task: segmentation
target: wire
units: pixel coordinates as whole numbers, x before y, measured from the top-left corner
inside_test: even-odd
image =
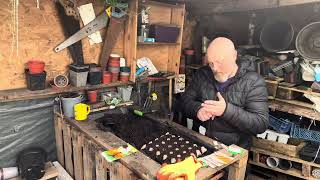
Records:
[[[314,163],[318,156],[320,149],[320,144],[319,144],[317,152],[315,158],[313,159],[313,163]]]

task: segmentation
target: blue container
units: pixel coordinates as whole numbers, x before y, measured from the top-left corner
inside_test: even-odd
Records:
[[[277,118],[271,115],[269,115],[269,126],[273,128],[276,131],[280,133],[285,133],[289,132],[290,129],[292,124],[291,122],[285,119],[279,118]]]
[[[290,132],[290,136],[294,138],[301,139],[309,141],[311,141],[315,142],[320,143],[320,132],[318,131],[310,130],[302,128],[299,127],[299,126],[292,123],[292,127]]]

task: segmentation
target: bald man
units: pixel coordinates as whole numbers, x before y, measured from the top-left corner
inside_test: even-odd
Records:
[[[203,67],[196,72],[190,85],[182,97],[181,103],[185,116],[204,123],[206,130],[206,135],[228,145],[235,144],[248,149],[251,144],[251,136],[264,132],[268,126],[268,115],[267,92],[266,86],[263,78],[258,73],[254,72],[254,66],[252,62],[242,59],[237,59],[237,52],[232,41],[226,38],[220,37],[213,40],[210,44],[207,50],[208,66]]]

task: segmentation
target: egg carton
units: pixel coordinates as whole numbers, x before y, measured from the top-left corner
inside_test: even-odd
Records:
[[[257,135],[258,138],[266,139],[272,141],[278,142],[280,143],[287,144],[288,140],[290,136],[286,134],[284,134],[278,133],[272,130],[266,130],[264,133],[258,134]]]

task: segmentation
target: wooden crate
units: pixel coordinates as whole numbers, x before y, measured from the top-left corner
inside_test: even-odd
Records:
[[[266,79],[265,80],[266,84],[268,93],[268,96],[275,98],[276,96],[277,90],[279,83],[279,81],[278,80]]]
[[[55,107],[55,120],[54,118],[58,160],[68,173],[77,180],[80,179],[109,179],[116,180],[121,179],[125,180],[136,179],[156,179],[156,173],[162,166],[140,152],[135,153],[118,161],[111,163],[108,162],[102,157],[101,152],[107,149],[118,147],[127,144],[125,142],[110,132],[106,132],[99,130],[93,120],[82,121],[82,122],[71,119],[64,119],[56,110],[59,108]],[[201,168],[197,174],[196,179],[202,180],[203,179],[217,178],[221,175],[220,171],[229,166],[229,172],[230,180],[243,180],[248,157],[248,152],[243,149],[244,152],[242,156],[239,155],[235,157],[233,161],[228,164],[214,168]],[[211,148],[221,147],[222,144],[218,142],[194,132],[186,128],[176,124],[176,127],[180,131],[191,136],[201,142],[206,141]],[[174,122],[160,121],[159,119],[159,123],[175,124]],[[227,154],[226,149],[220,149],[219,151]]]
[[[288,144],[285,144],[277,142],[259,138],[253,137],[252,140],[252,146],[258,148],[286,155],[294,157],[299,157],[299,151],[307,144],[304,142],[298,141],[292,140],[294,139],[289,139]]]
[[[301,94],[301,93],[294,91],[290,89],[286,88],[282,86],[279,86],[277,89],[276,96],[277,98],[282,99],[289,100],[293,100],[300,96]]]
[[[315,163],[305,161],[295,157],[292,157],[285,155],[277,153],[262,149],[253,147],[249,150],[251,151],[253,155],[253,159],[249,161],[249,165],[250,164],[268,169],[286,174],[304,179],[310,180],[314,180],[316,179],[311,176],[311,172],[313,168],[320,168],[320,165]],[[265,155],[287,160],[298,163],[302,165],[302,170],[297,170],[299,169],[292,168],[288,170],[283,170],[279,168],[271,168],[265,164],[260,162],[259,160],[261,155]]]
[[[136,177],[134,177],[132,172],[122,164],[118,162],[110,163],[103,159],[101,153],[103,150],[100,146],[95,143],[85,135],[75,128],[72,127],[67,123],[61,119],[55,119],[55,130],[58,160],[68,173],[77,180],[90,179],[106,180],[111,179],[139,179]]]

